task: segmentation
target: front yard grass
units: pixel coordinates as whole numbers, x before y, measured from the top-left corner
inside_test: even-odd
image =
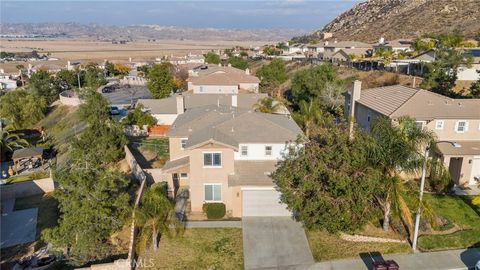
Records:
[[[202,228],[186,229],[183,235],[171,238],[163,237],[160,241],[159,249],[155,254],[152,250],[145,251],[140,258],[146,262],[151,259],[155,267],[149,267],[144,269],[243,269],[243,259],[242,230],[234,228],[230,229],[220,228],[210,228],[206,229]],[[146,267],[149,263],[145,263]]]
[[[313,256],[316,261],[322,261],[346,258],[359,258],[360,254],[363,253],[380,252],[382,255],[387,254],[410,253],[411,249],[407,243],[386,243],[364,242],[354,242],[341,239],[340,236],[319,230],[306,230],[307,239],[308,239],[311,251]]]
[[[458,196],[438,195],[426,194],[425,199],[429,201],[433,208],[436,214],[456,224],[461,230],[450,234],[434,235],[427,232],[420,236],[419,241],[419,249],[426,251],[430,251],[452,249],[464,248],[476,246],[480,246],[480,219],[479,210],[470,204],[472,197],[466,196]]]

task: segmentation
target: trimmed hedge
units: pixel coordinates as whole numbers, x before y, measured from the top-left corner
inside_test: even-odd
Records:
[[[226,213],[226,208],[225,204],[221,203],[205,203],[202,208],[204,212],[205,213],[206,213],[208,219],[220,219],[224,217]]]

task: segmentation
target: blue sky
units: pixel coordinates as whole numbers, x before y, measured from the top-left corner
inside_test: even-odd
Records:
[[[18,23],[61,22],[94,23],[112,25],[153,24],[173,26],[202,27],[229,28],[280,28],[317,29],[326,23],[361,0],[319,0],[313,1],[303,0],[251,1],[200,1],[196,0],[184,1],[138,1],[134,0],[128,1],[41,1],[1,0],[1,23]]]

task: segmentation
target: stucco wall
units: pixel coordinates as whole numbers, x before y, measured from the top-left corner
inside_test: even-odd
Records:
[[[0,194],[1,198],[17,198],[46,193],[53,192],[55,188],[54,182],[52,178],[46,178],[44,179],[34,180],[30,181],[26,181],[12,184],[2,185],[0,187]]]
[[[243,89],[251,91],[258,93],[259,88],[259,84],[257,83],[240,83],[239,85],[240,89]]]
[[[381,114],[375,111],[370,109],[363,105],[357,102],[354,107],[355,113],[355,119],[358,125],[361,129],[365,131],[369,131],[373,122],[378,118],[382,116]],[[370,122],[369,119],[369,115],[370,117]]]
[[[75,95],[70,91],[64,91],[59,94],[59,100],[63,105],[72,106],[78,106],[82,103],[79,97]]]
[[[227,94],[238,93],[238,85],[196,85],[192,84],[192,88],[194,93],[199,94],[223,94],[221,93]]]
[[[170,160],[174,160],[183,157],[188,156],[190,152],[189,150],[184,150],[181,146],[181,141],[182,139],[186,139],[188,138],[176,137],[169,137],[169,146]]]
[[[458,183],[455,183],[461,186],[464,185],[468,185],[470,178],[472,170],[472,162],[468,162],[473,159],[473,156],[469,155],[464,156],[452,155],[444,155],[443,160],[446,168],[449,169],[450,162],[450,158],[461,157],[463,158],[461,169],[460,177]]]
[[[427,128],[432,131],[436,134],[438,140],[450,140],[454,141],[469,140],[480,140],[480,119],[436,119],[427,124]],[[468,121],[468,130],[463,133],[457,133],[455,129],[458,120],[464,120]],[[435,128],[437,120],[443,120],[444,124],[443,129],[437,129]]]
[[[239,152],[234,152],[234,159],[237,160],[281,160],[287,148],[285,144],[239,144]],[[272,155],[270,156],[265,155],[265,146],[272,146]],[[246,156],[241,155],[242,146],[247,146],[248,152]]]
[[[152,114],[152,116],[156,118],[157,122],[157,125],[172,125],[173,123],[176,119],[178,115],[176,114]]]

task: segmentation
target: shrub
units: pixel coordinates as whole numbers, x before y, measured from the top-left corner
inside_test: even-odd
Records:
[[[203,209],[204,213],[206,213],[208,219],[220,219],[224,217],[226,213],[226,209],[225,204],[221,203],[206,203],[203,205]]]

